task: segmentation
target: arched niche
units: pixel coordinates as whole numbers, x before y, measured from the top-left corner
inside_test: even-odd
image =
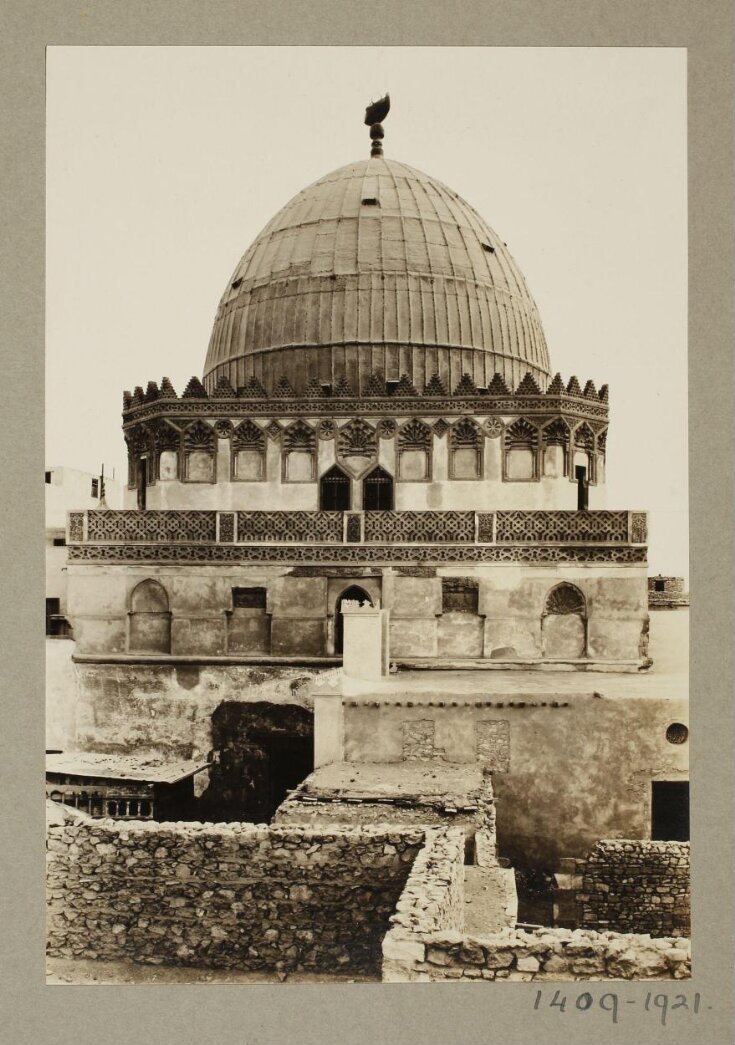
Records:
[[[316,435],[313,428],[301,420],[297,420],[288,426],[283,435],[282,470],[282,482],[313,482],[316,478]]]
[[[541,627],[543,656],[549,659],[581,659],[587,655],[587,610],[585,598],[581,590],[567,581],[554,586],[547,596],[542,614]]]
[[[362,604],[366,603],[370,606],[374,605],[373,599],[370,595],[363,587],[356,585],[351,585],[343,590],[337,598],[335,605],[335,653],[340,655],[343,651],[344,641],[344,626],[342,608],[342,604],[346,601],[356,601]]]
[[[156,580],[150,578],[142,581],[132,590],[128,618],[128,652],[151,653],[171,653],[171,619],[168,596],[163,586]]]

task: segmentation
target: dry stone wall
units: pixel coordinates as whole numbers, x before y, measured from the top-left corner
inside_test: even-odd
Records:
[[[412,864],[423,843],[424,831],[372,829],[332,832],[238,824],[123,822],[96,819],[88,824],[51,826],[48,832],[48,947],[51,955],[256,970],[328,970],[375,971],[380,961],[381,941]]]
[[[414,863],[383,942],[383,981],[487,980],[662,979],[682,979],[691,975],[690,941],[680,934],[655,939],[641,934],[541,928],[533,931],[511,928],[485,936],[467,935],[463,930],[464,883],[462,861],[463,844],[460,831],[450,830],[443,832],[427,832],[426,843]]]
[[[512,929],[486,936],[471,936],[457,930],[438,930],[431,933],[413,933],[400,937],[393,928],[383,942],[383,979],[389,981],[465,980],[469,979],[526,981],[631,979],[681,979],[691,976],[691,956],[690,941],[682,937],[653,938],[639,934],[599,933],[595,931],[541,928],[532,932]]]
[[[605,840],[599,842],[588,856],[583,874],[582,891],[576,896],[580,909],[581,923],[584,927],[629,932],[645,932],[655,936],[664,936],[679,932],[688,933],[690,929],[690,847],[688,842],[633,840]]]

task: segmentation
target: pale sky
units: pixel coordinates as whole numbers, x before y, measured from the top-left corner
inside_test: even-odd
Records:
[[[467,199],[507,243],[539,307],[554,371],[610,385],[611,421],[607,447],[608,507],[649,510],[650,572],[688,576],[687,477],[687,341],[686,51],[660,48],[390,48],[50,47],[47,52],[47,464],[127,474],[121,421],[122,391],[168,375],[180,394],[190,376],[201,374],[218,300],[238,260],[264,225],[298,191],[324,174],[370,153],[363,108],[389,89],[393,106],[385,124],[385,154],[430,173]]]

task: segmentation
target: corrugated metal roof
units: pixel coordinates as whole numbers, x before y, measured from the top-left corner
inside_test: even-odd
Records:
[[[174,762],[169,762],[154,756],[141,756],[79,752],[71,752],[59,754],[46,754],[46,772],[64,774],[72,776],[84,776],[141,781],[156,783],[173,783],[189,776],[207,767],[209,763],[203,759]]]
[[[466,202],[440,182],[400,162],[380,157],[359,161],[332,172],[299,193],[270,221],[237,265],[219,305],[204,370],[205,382],[211,388],[222,373],[237,387],[253,374],[271,391],[282,375],[301,393],[310,377],[333,383],[345,376],[356,394],[362,392],[372,372],[382,371],[387,380],[396,380],[405,372],[419,389],[437,372],[452,389],[467,370],[478,385],[486,385],[497,370],[514,386],[529,370],[544,388],[551,373],[540,317],[523,277],[502,240]]]

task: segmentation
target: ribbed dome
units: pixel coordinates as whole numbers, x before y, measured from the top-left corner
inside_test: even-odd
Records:
[[[372,374],[381,373],[390,382],[406,375],[420,392],[436,372],[451,391],[466,371],[482,387],[498,372],[514,387],[529,370],[543,389],[550,375],[550,364],[539,314],[523,277],[504,244],[468,204],[440,182],[400,162],[377,157],[343,166],[297,194],[268,224],[241,259],[219,304],[204,369],[205,384],[210,390],[222,374],[239,387],[253,375],[271,392],[283,376],[300,395],[310,380],[334,384],[345,378],[355,393],[363,393]]]

